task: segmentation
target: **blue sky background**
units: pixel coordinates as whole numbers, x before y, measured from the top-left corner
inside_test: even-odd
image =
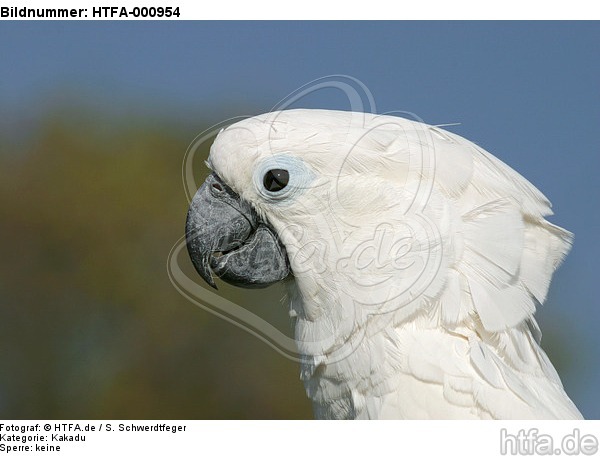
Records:
[[[359,79],[370,89],[376,101],[376,111],[409,110],[431,124],[461,123],[451,130],[474,141],[502,159],[540,188],[553,203],[556,215],[550,221],[575,232],[575,246],[554,281],[548,304],[540,312],[541,325],[553,325],[568,344],[572,355],[580,358],[577,371],[564,378],[567,389],[587,418],[600,418],[600,303],[598,298],[600,218],[598,172],[600,165],[600,25],[596,22],[340,22],[214,22],[0,22],[0,135],[27,136],[38,119],[58,105],[72,103],[114,114],[137,114],[177,122],[192,128],[233,116],[265,112],[292,91],[312,80],[331,74],[343,74]],[[348,103],[339,93],[325,91],[302,101],[303,106],[336,109],[348,109]]]

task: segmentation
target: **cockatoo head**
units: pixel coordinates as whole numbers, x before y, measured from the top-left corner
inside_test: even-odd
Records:
[[[570,234],[546,222],[543,217],[551,213],[549,203],[539,191],[512,169],[469,141],[438,128],[399,117],[324,110],[290,110],[266,114],[241,121],[220,132],[212,146],[208,163],[213,172],[195,195],[188,214],[187,231],[188,251],[199,274],[214,287],[213,274],[232,284],[247,287],[263,287],[286,278],[293,316],[298,317],[298,340],[329,340],[313,352],[337,345],[359,329],[373,331],[405,321],[417,312],[428,313],[432,320],[450,328],[471,319],[491,332],[513,327],[533,315],[535,303],[544,301],[552,273],[570,247]]]
[[[219,134],[212,146],[208,163],[213,171],[194,198],[188,216],[188,247],[196,269],[207,282],[214,286],[211,272],[230,283],[247,287],[267,286],[292,274],[306,300],[304,311],[319,313],[323,291],[335,292],[337,296],[351,293],[352,299],[373,306],[389,302],[412,287],[412,297],[418,294],[414,284],[425,280],[431,284],[432,277],[420,277],[427,262],[436,269],[442,254],[431,254],[439,244],[439,233],[421,218],[412,216],[425,208],[437,217],[443,217],[443,205],[432,203],[435,198],[426,182],[433,167],[423,145],[427,141],[414,125],[421,125],[402,118],[376,116],[359,113],[313,110],[293,110],[272,113],[248,119],[230,126]]]
[[[511,365],[530,366],[530,358],[520,358],[523,342],[536,344],[535,305],[545,300],[552,274],[570,247],[571,234],[543,219],[551,213],[549,201],[518,173],[470,141],[436,127],[398,117],[349,112],[313,110],[291,110],[266,114],[241,121],[220,132],[212,146],[208,163],[213,172],[194,196],[187,218],[187,244],[192,261],[202,277],[214,287],[213,274],[234,285],[259,288],[282,280],[287,285],[291,316],[295,319],[296,340],[302,361],[301,375],[318,416],[353,417],[366,413],[364,397],[375,396],[380,407],[383,395],[402,391],[403,372],[430,382],[446,385],[443,368],[455,365],[434,355],[439,351],[468,364],[459,376],[474,376],[470,362],[492,379],[498,367],[485,356],[477,341],[483,339],[505,351]],[[416,343],[412,333],[429,335]],[[435,408],[435,416],[446,416]]]
[[[271,113],[241,121],[223,130],[212,145],[208,163],[213,172],[199,189],[191,204],[187,224],[188,249],[197,272],[214,287],[213,274],[232,284],[244,287],[263,287],[287,278],[292,311],[306,329],[299,339],[328,340],[325,345],[335,345],[334,339],[350,334],[372,314],[389,314],[394,318],[405,317],[438,292],[444,281],[440,279],[441,264],[460,246],[448,242],[444,253],[440,246],[452,224],[452,214],[431,186],[435,162],[426,145],[430,134],[425,125],[402,118],[349,112],[313,110],[292,110]],[[443,221],[442,231],[431,219]],[[459,155],[455,160],[461,166]]]

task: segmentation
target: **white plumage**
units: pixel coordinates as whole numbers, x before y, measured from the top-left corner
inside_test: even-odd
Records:
[[[217,174],[273,226],[287,251],[294,277],[286,281],[299,349],[303,358],[301,376],[318,418],[530,418],[569,419],[582,417],[564,391],[557,373],[539,345],[540,332],[533,316],[537,305],[545,300],[552,274],[570,248],[571,234],[544,219],[551,214],[550,203],[534,186],[501,161],[466,139],[436,127],[396,117],[322,110],[292,110],[266,114],[239,122],[221,132],[212,147],[208,163]],[[261,190],[258,168],[290,168],[290,183],[284,195],[275,197]]]

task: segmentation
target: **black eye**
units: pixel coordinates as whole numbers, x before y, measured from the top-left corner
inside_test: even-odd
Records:
[[[279,191],[286,187],[289,181],[289,173],[287,170],[279,169],[273,169],[266,172],[263,179],[263,184],[266,189],[270,191],[275,192]]]

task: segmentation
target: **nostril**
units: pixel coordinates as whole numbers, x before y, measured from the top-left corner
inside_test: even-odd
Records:
[[[215,182],[215,183],[212,184],[212,188],[216,191],[218,192],[222,192],[223,190],[223,188],[221,184]]]

